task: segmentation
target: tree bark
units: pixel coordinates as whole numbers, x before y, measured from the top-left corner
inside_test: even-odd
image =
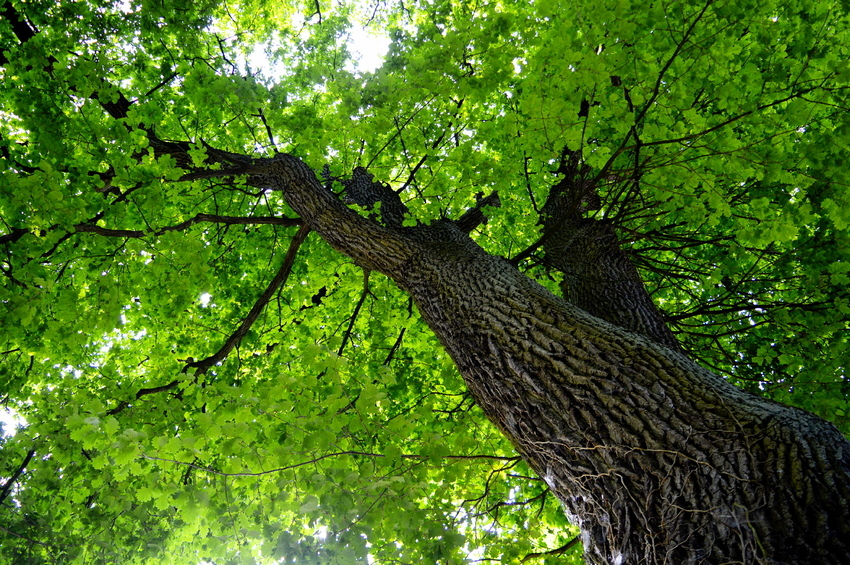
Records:
[[[834,426],[814,415],[744,392],[689,360],[660,334],[641,325],[620,327],[556,296],[521,273],[505,259],[487,254],[451,220],[413,228],[386,228],[351,211],[319,183],[312,171],[294,156],[279,155],[273,159],[257,160],[241,171],[255,184],[282,191],[289,205],[331,245],[365,267],[385,273],[413,297],[421,313],[454,360],[480,407],[549,486],[580,530],[588,564],[689,564],[704,563],[837,564],[850,562],[850,445]],[[622,291],[622,286],[588,279],[589,288],[600,282],[603,294]],[[605,295],[608,304],[627,307],[632,301]],[[604,273],[606,268],[590,265],[582,268]],[[601,255],[590,253],[587,261],[599,261]]]
[[[638,271],[618,241],[612,225],[606,221],[583,217],[587,211],[600,209],[601,204],[592,181],[586,178],[587,169],[583,166],[579,152],[566,151],[559,170],[564,177],[551,189],[541,213],[541,222],[544,228],[543,247],[546,263],[564,274],[560,286],[564,299],[591,314],[627,330],[637,333],[677,351],[681,351],[681,347],[646,290]]]

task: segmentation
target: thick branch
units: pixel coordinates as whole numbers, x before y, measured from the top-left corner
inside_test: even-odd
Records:
[[[483,198],[479,198],[475,206],[463,214],[457,221],[458,227],[464,232],[469,233],[488,220],[484,213],[483,209],[489,206],[494,207],[501,207],[501,202],[497,192],[494,192]]]
[[[405,235],[404,230],[385,227],[372,220],[360,216],[349,208],[319,182],[314,172],[301,160],[289,154],[278,153],[274,158],[251,159],[244,156],[228,155],[222,159],[230,161],[231,166],[225,169],[197,171],[184,175],[181,180],[190,180],[231,176],[245,176],[248,185],[282,192],[287,202],[306,224],[319,233],[332,247],[354,259],[361,267],[389,274],[398,272],[409,258],[418,251],[415,240]],[[219,153],[207,151],[219,158]]]
[[[561,170],[566,176],[553,187],[542,210],[542,222],[546,234],[539,240],[543,245],[546,263],[563,274],[561,289],[566,300],[589,313],[624,329],[641,335],[679,352],[681,348],[649,295],[637,270],[618,240],[612,224],[583,216],[586,211],[600,208],[599,198],[587,188],[589,181],[582,178],[586,168],[582,166],[579,154],[574,152],[566,165],[562,165]]]

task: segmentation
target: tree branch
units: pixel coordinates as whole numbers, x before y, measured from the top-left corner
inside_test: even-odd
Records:
[[[142,454],[145,459],[172,463],[187,466],[220,476],[259,476],[276,473],[316,463],[327,458],[347,455],[380,458],[387,457],[383,454],[349,450],[329,453],[301,462],[286,466],[265,471],[251,472],[239,472],[229,473],[188,462]],[[513,457],[481,454],[477,455],[448,455],[440,457],[444,459],[467,460],[484,460],[517,461],[521,459],[518,455]],[[401,455],[401,458],[423,460],[431,458],[431,456],[407,454],[409,455]]]
[[[178,224],[161,228],[153,232],[142,230],[128,230],[104,228],[93,224],[79,224],[73,227],[77,233],[93,233],[104,236],[113,237],[141,238],[151,235],[158,236],[170,231],[181,231],[201,222],[206,222],[233,225],[279,225],[287,227],[299,225],[303,223],[300,218],[262,216],[254,217],[228,216],[205,214],[198,214],[192,218]]]
[[[187,364],[184,371],[190,367],[196,368],[195,375],[204,374],[212,366],[225,359],[232,350],[236,347],[252,326],[274,294],[287,280],[293,266],[296,254],[300,246],[305,240],[311,230],[309,226],[301,225],[292,240],[279,270],[238,328],[233,333],[216,353],[199,361],[192,362]]]
[[[267,120],[262,108],[258,108],[258,114],[256,114],[261,120],[266,130],[271,146],[277,151],[277,146],[274,140],[274,136],[271,128],[267,121]]]
[[[11,491],[13,485],[23,472],[35,454],[35,450],[30,450],[23,461],[12,475],[3,485],[0,489],[0,503],[2,503]]]
[[[389,365],[402,343],[403,339],[406,329],[406,327],[403,327],[400,332],[395,342],[391,348],[386,358],[383,363],[383,365]]]
[[[175,387],[179,384],[179,380],[174,380],[168,384],[155,387],[147,388],[143,388],[138,391],[135,396],[136,400],[137,400],[147,395],[169,390]],[[116,407],[106,412],[107,415],[114,415],[119,413],[130,406],[130,403],[126,401],[121,401]]]
[[[475,206],[463,214],[456,222],[459,228],[464,232],[469,233],[480,225],[487,222],[487,218],[483,212],[483,208],[488,206],[497,207],[501,207],[501,202],[498,193],[495,191],[486,197],[482,198],[480,196]]]
[[[403,185],[395,192],[400,193],[407,189],[407,187],[411,185],[415,178],[415,176],[418,171],[428,158],[428,154],[422,156],[415,166],[412,168],[410,173],[407,179]]]
[[[350,319],[349,325],[344,334],[342,342],[336,354],[341,356],[347,343],[350,338],[353,328],[362,307],[369,292],[369,278],[370,272],[368,269],[364,269],[363,290]]]
[[[576,536],[564,545],[555,549],[543,552],[530,553],[523,558],[520,563],[524,563],[532,559],[547,556],[557,556],[565,553],[580,542],[580,536]]]

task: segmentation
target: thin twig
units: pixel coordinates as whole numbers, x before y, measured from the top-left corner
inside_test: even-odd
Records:
[[[286,466],[266,471],[252,472],[241,472],[227,473],[193,463],[158,457],[146,454],[141,455],[146,459],[167,462],[190,467],[219,476],[259,476],[277,473],[312,464],[328,458],[347,455],[380,458],[387,457],[383,454],[350,450],[330,453],[316,457],[312,459]],[[492,460],[513,461],[520,460],[519,456],[510,457],[480,454],[481,455],[450,455],[438,457],[442,459],[467,460]],[[400,456],[401,458],[423,460],[431,458],[431,456],[409,454]]]
[[[369,282],[370,270],[364,268],[363,290],[350,319],[348,327],[344,333],[342,342],[337,352],[337,355],[341,356],[353,330],[354,325],[361,309],[369,292]]]
[[[277,151],[279,151],[275,143],[273,133],[268,123],[262,108],[258,108],[258,112],[257,116],[260,118],[262,122],[265,127],[271,146]]]
[[[136,400],[140,399],[145,396],[148,395],[169,390],[175,387],[179,384],[179,380],[173,380],[167,384],[155,387],[143,388],[138,391],[135,396]],[[130,403],[126,401],[122,401],[115,407],[106,412],[107,415],[115,415],[121,412],[130,406]]]
[[[401,345],[406,329],[406,327],[403,327],[400,332],[399,335],[382,365],[389,365],[398,350]]]
[[[411,170],[411,171],[405,183],[395,192],[400,193],[407,189],[408,185],[409,187],[415,179],[415,175],[428,158],[428,154],[422,156],[415,166]]]

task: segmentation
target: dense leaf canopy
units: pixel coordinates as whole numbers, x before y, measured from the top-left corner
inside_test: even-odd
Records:
[[[630,2],[626,0],[516,2],[424,0],[366,5],[337,2],[12,1],[0,6],[0,344],[0,402],[27,423],[0,441],[0,560],[7,562],[236,563],[458,563],[469,560],[575,562],[578,548],[536,556],[563,547],[575,537],[555,500],[475,406],[453,365],[406,295],[384,276],[366,271],[309,232],[279,195],[227,179],[185,179],[185,170],[201,165],[212,149],[259,156],[288,152],[306,161],[338,193],[356,165],[397,190],[410,211],[404,224],[458,217],[495,190],[502,203],[472,235],[488,252],[513,258],[527,274],[556,291],[558,275],[543,261],[539,212],[571,152],[581,151],[584,175],[601,197],[595,216],[610,221],[688,355],[744,388],[817,413],[850,434],[848,362],[850,298],[850,102],[850,26],[843,2],[807,0]],[[384,63],[374,71],[359,71],[349,34],[362,26],[392,39]],[[185,163],[160,149],[170,140],[187,144]]]

